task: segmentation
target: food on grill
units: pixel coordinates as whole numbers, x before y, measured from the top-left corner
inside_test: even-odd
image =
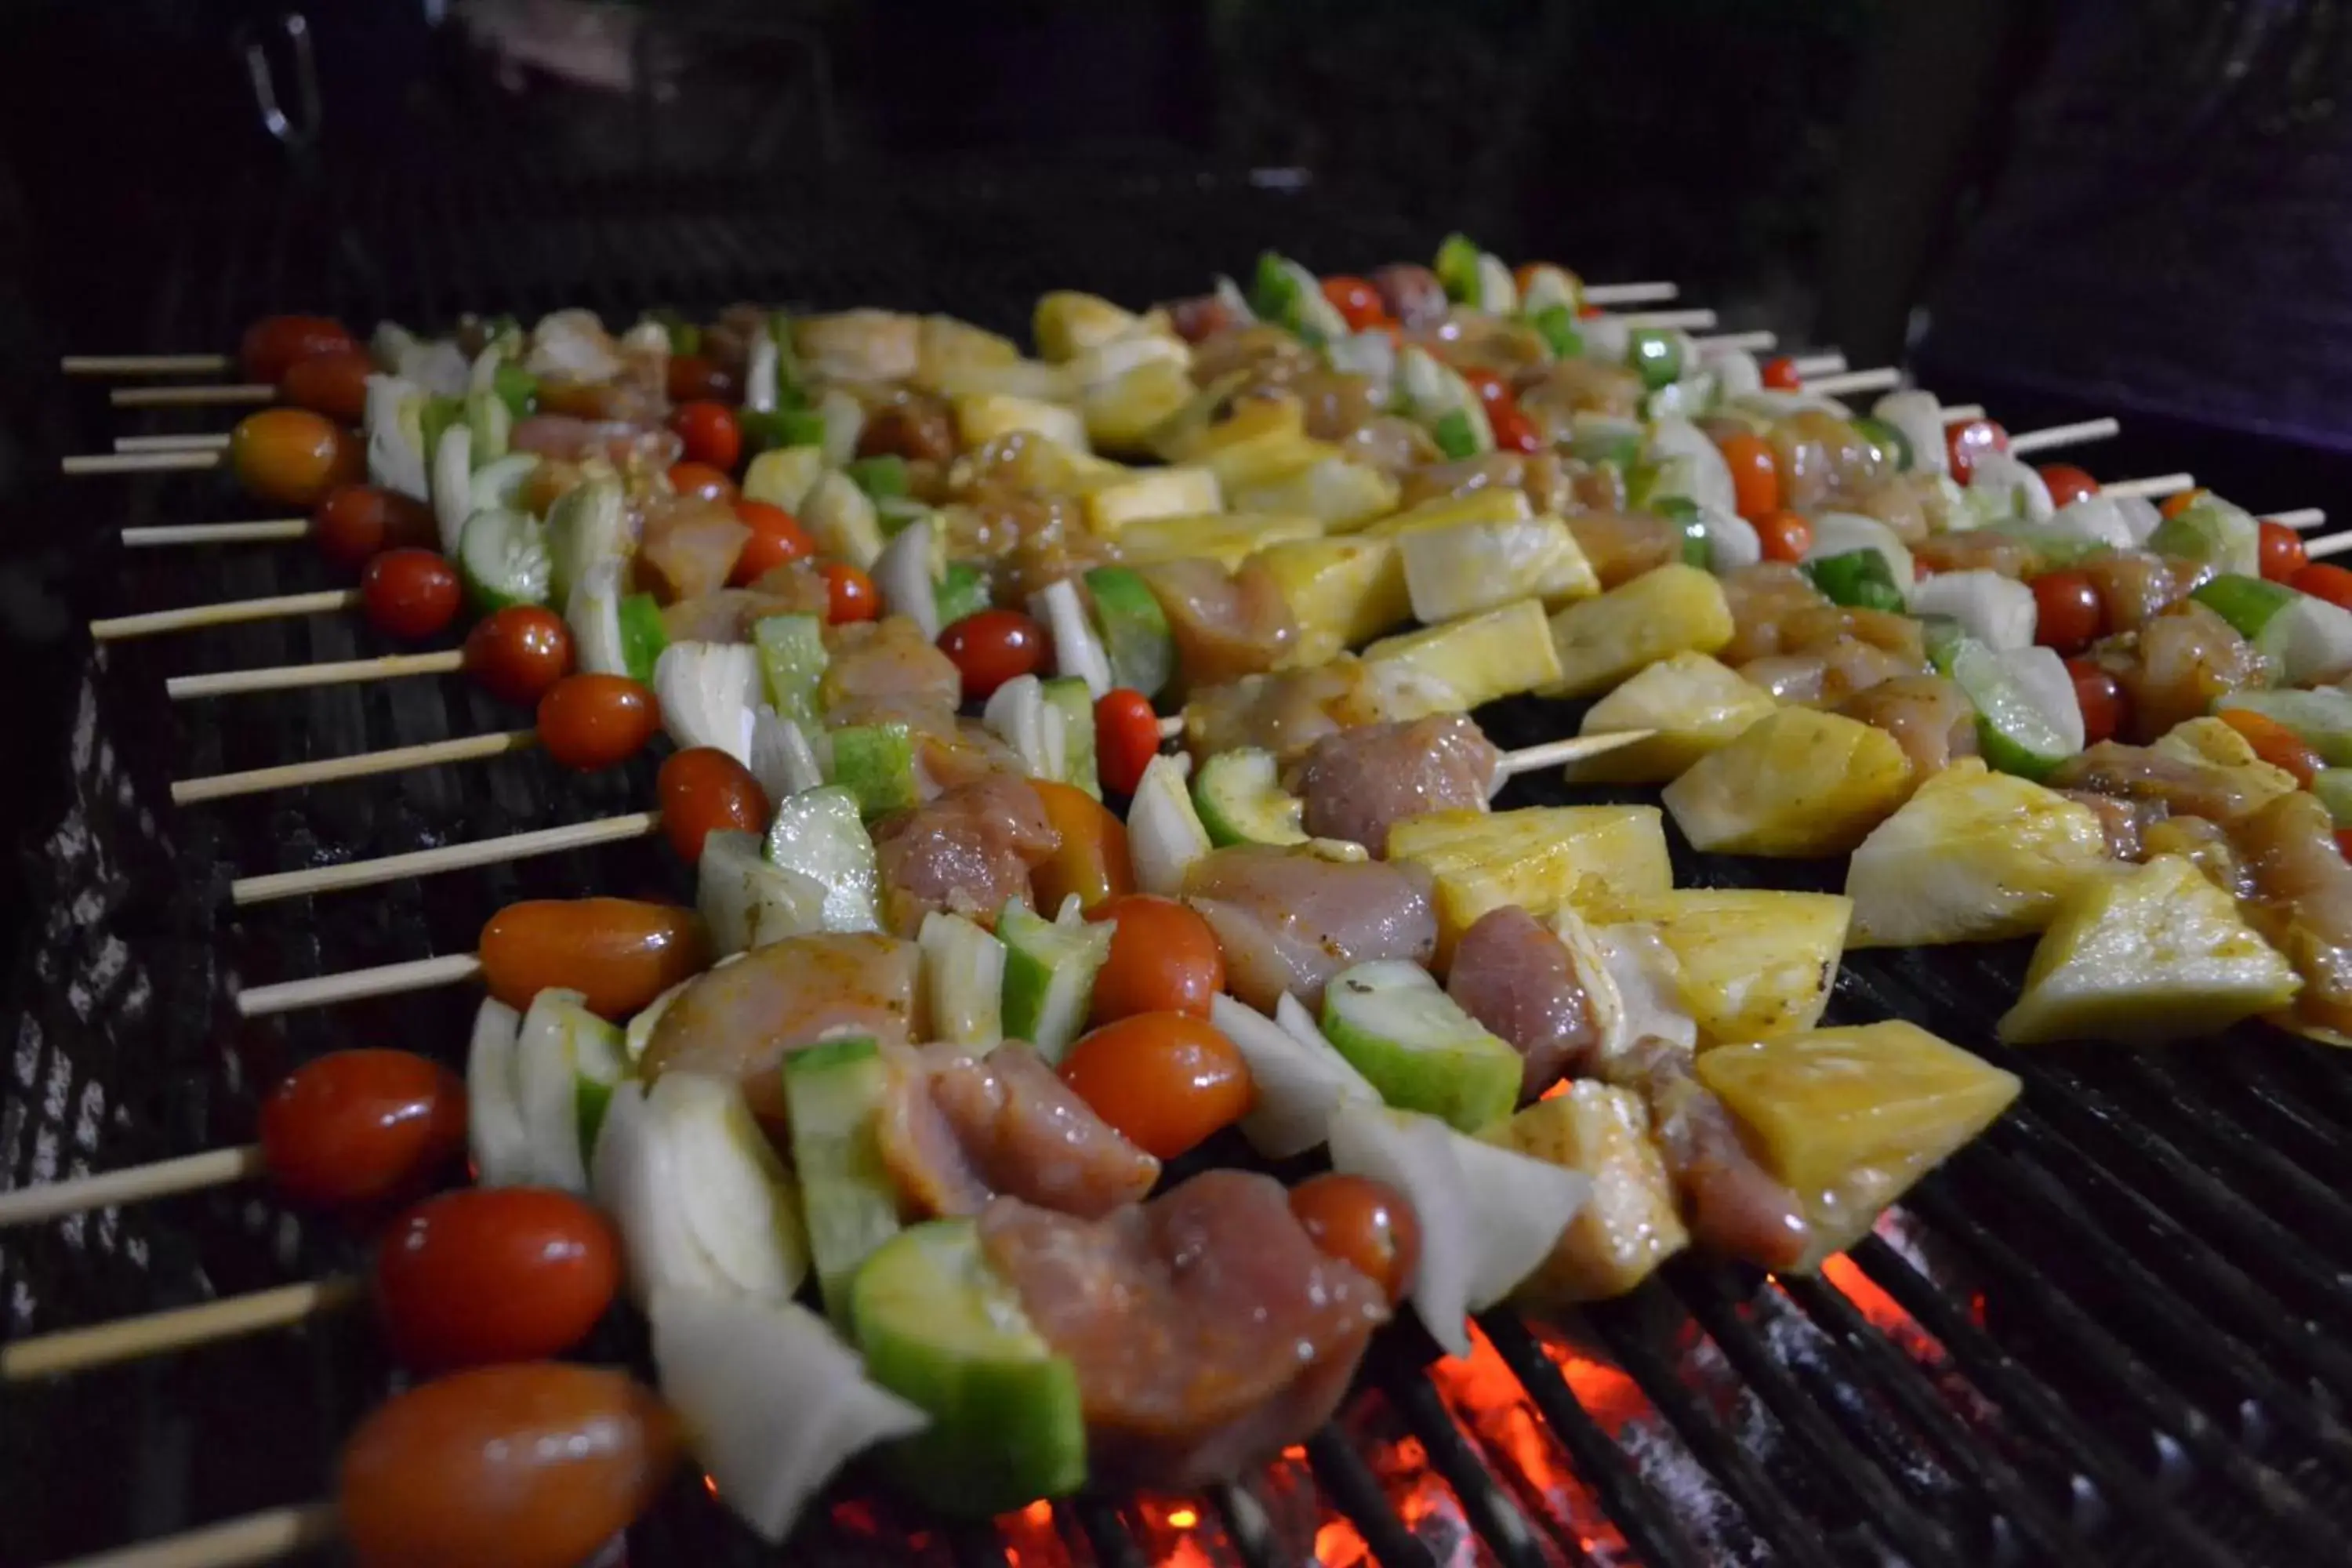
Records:
[[[446,1192],[405,1212],[376,1242],[373,1283],[379,1321],[394,1354],[408,1365],[428,1372],[561,1356],[588,1337],[614,1298],[620,1277],[619,1247],[610,1222],[595,1207],[566,1194],[529,1187],[479,1187]]]
[[[530,900],[507,906],[484,925],[478,947],[486,985],[492,996],[518,1011],[526,1008],[542,989],[565,989],[581,993],[587,1008],[604,1017],[621,1020],[645,1008],[667,990],[708,968],[711,953],[707,933],[693,910],[632,900],[593,898],[575,900]]]
[[[1664,789],[1661,799],[1685,837],[1700,850],[1778,857],[1818,857],[1851,850],[1902,804],[1913,783],[1911,763],[1892,735],[1860,721],[1800,707],[1782,707],[1754,723],[1731,743],[1701,759]]]
[[[1642,1095],[1631,1089],[1582,1078],[1481,1135],[1537,1160],[1581,1174],[1591,1184],[1591,1198],[1555,1242],[1548,1258],[1514,1289],[1515,1298],[1535,1308],[1553,1308],[1612,1298],[1630,1291],[1691,1240]]]
[[[267,1170],[282,1193],[299,1205],[353,1205],[411,1195],[450,1165],[466,1147],[467,1110],[464,1083],[450,1070],[419,1055],[378,1047],[331,1052],[305,1065],[278,1085],[261,1105],[258,1137]]]
[[[1388,864],[1328,857],[1310,845],[1292,848],[1239,846],[1215,850],[1192,867],[1184,881],[1183,899],[1207,921],[1223,951],[1229,988],[1242,1001],[1268,1013],[1286,992],[1311,1007],[1321,1005],[1328,984],[1349,965],[1388,958],[1424,963],[1436,949],[1437,919],[1424,881]]]
[[[1386,853],[1391,863],[1418,869],[1433,879],[1441,952],[1448,954],[1478,918],[1498,907],[1517,906],[1542,919],[1583,904],[1669,890],[1671,881],[1667,847],[1658,810],[1650,806],[1522,807],[1500,812],[1453,809],[1422,815],[1394,825],[1390,831]]]
[[[1614,926],[1634,925],[1654,933],[1674,962],[1675,996],[1705,1042],[1730,1044],[1809,1029],[1817,1023],[1831,996],[1855,905],[1848,896],[1766,890],[1685,889],[1616,900],[1592,917]]]

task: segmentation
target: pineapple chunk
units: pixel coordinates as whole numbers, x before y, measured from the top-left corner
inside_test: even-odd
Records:
[[[1542,920],[1566,908],[1587,911],[1626,899],[1668,892],[1672,883],[1661,814],[1653,806],[1528,807],[1496,813],[1458,808],[1410,817],[1392,826],[1386,847],[1388,859],[1419,864],[1433,876],[1442,955],[1450,955],[1455,941],[1481,916],[1497,907],[1515,903]]]
[[[1263,548],[1256,554],[1280,587],[1299,630],[1288,661],[1292,668],[1307,668],[1323,666],[1342,651],[1374,638],[1409,619],[1410,611],[1402,573],[1392,542],[1359,536],[1286,541]]]
[[[817,480],[799,512],[800,520],[824,553],[841,560],[864,571],[870,570],[885,546],[876,505],[856,483],[837,469],[824,472]]]
[[[747,467],[741,486],[742,498],[772,505],[798,516],[825,471],[824,448],[814,444],[767,450],[754,457]]]
[[[2300,786],[2293,773],[2260,759],[2249,739],[2221,719],[2208,716],[2182,721],[2158,740],[2150,748],[2156,754],[2227,770],[2233,775],[2231,782],[2249,795],[2248,813],[2280,796],[2293,793]]]
[[[1397,535],[1413,616],[1427,624],[1476,613],[1516,598],[1533,596],[1550,607],[1599,594],[1599,579],[1565,521],[1555,516],[1515,521],[1443,525],[1412,530]]]
[[[1901,805],[1912,784],[1913,765],[1894,737],[1860,721],[1811,710],[1785,707],[1757,721],[1730,744],[1705,757],[1663,791],[1663,802],[1692,845],[1702,851],[1790,858],[1835,855],[1851,850]]]
[[[1073,408],[1035,398],[998,393],[986,393],[955,396],[952,406],[961,446],[968,449],[1012,431],[1032,431],[1076,453],[1088,452],[1088,440],[1083,417]]]
[[[935,368],[929,389],[955,403],[965,399],[1001,398],[1029,401],[1060,408],[1069,404],[1075,392],[1066,368],[1031,360],[1016,359],[1009,361],[950,361]]]
[[[1183,558],[1214,559],[1231,572],[1252,553],[1281,542],[1313,539],[1320,535],[1323,526],[1313,518],[1231,512],[1139,518],[1125,524],[1118,540],[1120,559],[1132,565]]]
[[[1796,1194],[1814,1232],[1801,1268],[1811,1269],[1866,1235],[1878,1214],[1929,1170],[1981,1132],[2016,1099],[2021,1080],[1908,1022],[1891,1020],[1874,1025],[1818,1030],[1711,1050],[1697,1058],[1694,1073],[1736,1116],[1769,1169]]]
[[[2064,898],[2086,881],[2105,877],[2113,869],[2097,815],[2090,807],[2016,775],[1991,771],[1978,758],[1961,758],[1922,784],[1906,805],[1871,832],[1853,854],[1845,890],[1854,901],[1853,946],[1902,946],[2004,940],[2036,932],[2048,925]]]
[[[2218,1032],[2241,1019],[2288,1006],[2300,988],[2301,981],[2288,960],[2268,945],[2241,916],[2235,901],[2182,857],[2164,855],[2131,870],[2091,880],[2070,894],[2035,949],[2020,1000],[1999,1023],[1999,1038],[2014,1045],[2083,1038],[2150,1044]]]
[[[1525,493],[1517,489],[1488,486],[1460,496],[1439,497],[1375,521],[1364,531],[1376,536],[1393,537],[1425,528],[1449,527],[1467,523],[1494,523],[1528,521],[1535,513]]]
[[[1112,384],[1141,365],[1157,362],[1168,362],[1181,368],[1189,367],[1192,354],[1189,345],[1174,336],[1139,332],[1105,342],[1083,352],[1061,366],[1072,386],[1079,390]]]
[[[1542,606],[1536,599],[1522,599],[1479,615],[1381,640],[1366,649],[1362,658],[1379,683],[1384,711],[1391,720],[1406,721],[1437,713],[1460,712],[1541,686],[1559,675],[1551,641],[1546,637]]]
[[[1169,359],[1151,359],[1136,365],[1110,381],[1087,385],[1079,393],[1079,406],[1089,437],[1099,447],[1138,456],[1151,455],[1149,436],[1187,405],[1194,395],[1193,385],[1182,366]]]
[[[922,318],[918,328],[918,367],[913,384],[925,390],[941,393],[961,372],[1020,363],[1022,356],[1017,345],[1010,340],[945,315],[931,315]]]
[[[1234,495],[1234,505],[1251,510],[1304,513],[1318,517],[1335,531],[1350,530],[1395,508],[1401,489],[1395,479],[1377,469],[1336,455],[1321,458],[1286,475],[1256,482]]]
[[[1085,507],[1089,526],[1099,534],[1115,538],[1126,524],[1137,520],[1223,511],[1223,501],[1215,476],[1204,469],[1181,466],[1131,471],[1086,491]]]
[[[1699,1028],[1702,1045],[1748,1041],[1810,1029],[1818,1023],[1834,984],[1853,905],[1848,898],[1827,894],[1745,889],[1682,889],[1619,900],[1609,907],[1607,921],[1641,922],[1655,932],[1679,963],[1679,1001]]]
[[[1576,698],[1604,691],[1667,655],[1686,651],[1713,654],[1731,641],[1736,626],[1717,579],[1696,567],[1676,563],[1659,567],[1595,598],[1572,604],[1552,617],[1549,627],[1563,673],[1544,694]]]
[[[1705,653],[1685,651],[1673,654],[1642,670],[1593,704],[1581,721],[1579,733],[1588,736],[1634,730],[1654,731],[1650,738],[1569,765],[1565,775],[1570,783],[1663,784],[1679,775],[1700,758],[1729,743],[1756,721],[1772,712],[1777,705],[1770,695]]]
[[[1558,1238],[1547,1258],[1515,1289],[1514,1298],[1527,1307],[1557,1308],[1620,1296],[1633,1289],[1664,1260],[1690,1244],[1663,1158],[1651,1138],[1649,1115],[1638,1093],[1590,1079],[1575,1081],[1480,1135],[1486,1141],[1550,1164],[1582,1173],[1593,1183],[1591,1199]]]
[[[1033,332],[1040,357],[1058,364],[1087,350],[1137,331],[1143,325],[1141,318],[1104,298],[1081,292],[1064,290],[1046,293],[1038,300],[1033,314]]]
[[[1229,490],[1239,493],[1255,490],[1286,490],[1309,468],[1339,456],[1334,446],[1301,436],[1266,436],[1256,439],[1210,448],[1192,459],[1213,471]]]
[[[1306,436],[1301,405],[1296,397],[1248,397],[1236,404],[1229,416],[1214,424],[1198,425],[1187,416],[1195,410],[1188,408],[1153,438],[1155,447],[1166,460],[1196,463],[1213,469],[1229,493],[1283,480],[1322,459],[1339,455],[1336,447]]]

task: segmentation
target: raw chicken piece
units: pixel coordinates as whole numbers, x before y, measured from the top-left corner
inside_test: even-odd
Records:
[[[1292,784],[1304,800],[1304,830],[1311,836],[1360,843],[1377,858],[1384,853],[1390,826],[1404,817],[1445,809],[1483,807],[1489,797],[1501,755],[1470,718],[1444,714],[1409,721],[1355,727],[1316,742]]]
[[[1146,1196],[1159,1177],[1160,1163],[1108,1124],[1024,1042],[1008,1041],[980,1059],[944,1045],[886,1052],[892,1074],[877,1131],[881,1152],[902,1195],[928,1216],[979,1214],[993,1196],[1003,1195],[1083,1218],[1099,1218]]]
[[[1425,964],[1436,951],[1437,923],[1429,889],[1412,869],[1376,861],[1334,861],[1309,851],[1243,845],[1213,851],[1190,868],[1183,897],[1207,920],[1223,950],[1231,991],[1240,999],[1270,1015],[1286,990],[1311,1007],[1319,1007],[1327,983],[1347,966],[1377,959],[1406,959]]]
[[[1059,847],[1059,836],[1048,821],[1035,790],[1019,776],[992,771],[946,791],[933,802],[884,817],[874,827],[886,926],[900,935],[913,936],[928,911],[944,910],[991,923],[1008,899],[1030,902],[1030,871]]]

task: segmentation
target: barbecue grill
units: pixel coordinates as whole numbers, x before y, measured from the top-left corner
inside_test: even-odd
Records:
[[[637,1563],[1341,1564],[2340,1563],[2351,1540],[2352,1070],[2324,1048],[2261,1030],[2160,1053],[2003,1051],[1991,1028],[2023,970],[2018,948],[1850,952],[1827,1021],[1909,1017],[2024,1077],[2020,1105],[1817,1278],[1782,1279],[1684,1256],[1629,1299],[1547,1323],[1487,1313],[1470,1360],[1444,1361],[1409,1317],[1384,1332],[1338,1421],[1243,1484],[1194,1497],[1088,1497],[979,1525],[942,1523],[850,1479],[781,1553],[763,1551],[688,1479],[630,1538]],[[390,652],[356,616],[335,615],[81,650],[69,732],[21,765],[68,769],[64,811],[37,829],[13,1063],[0,1129],[0,1184],[16,1185],[243,1140],[259,1091],[289,1065],[346,1043],[396,1044],[461,1061],[474,997],[451,989],[236,1025],[234,987],[471,949],[486,915],[518,897],[685,891],[678,869],[645,843],[231,911],[228,879],[602,816],[648,798],[652,768],[578,779],[530,754],[173,810],[166,779],[488,732],[513,722],[464,681],[421,679],[168,705],[165,675]],[[1427,252],[1437,237],[1384,226],[1376,206],[1279,179],[1125,163],[1011,174],[955,165],[740,187],[681,175],[577,180],[521,163],[457,177],[379,173],[327,186],[235,184],[155,210],[151,284],[126,343],[70,315],[59,324],[78,348],[214,347],[269,310],[310,309],[434,328],[461,311],[714,307],[739,298],[941,309],[1015,331],[1038,290],[1065,285],[1133,301],[1174,294],[1273,244],[1315,266]],[[393,1377],[359,1313],[0,1395],[0,1563],[39,1563],[326,1493],[338,1441]],[[10,1232],[0,1245],[0,1295],[11,1338],[352,1268],[355,1238],[236,1190]],[[62,498],[79,537],[78,611],[104,614],[338,585],[310,551],[274,546],[121,552],[115,525],[240,515],[215,479],[89,484]],[[1679,846],[1678,885],[1836,884],[1839,868],[1698,857]],[[1560,705],[1517,702],[1478,715],[1504,747],[1571,729]],[[82,393],[78,448],[127,428],[187,428],[185,416],[123,424]],[[613,1327],[591,1354],[641,1357],[635,1329]],[[1556,782],[1520,778],[1507,805],[1558,801]]]

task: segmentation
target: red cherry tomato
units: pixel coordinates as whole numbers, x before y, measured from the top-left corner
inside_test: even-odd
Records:
[[[1364,1176],[1328,1172],[1300,1184],[1288,1194],[1290,1209],[1318,1250],[1352,1267],[1382,1288],[1391,1303],[1401,1300],[1412,1283],[1421,1253],[1420,1226],[1410,1202],[1386,1184]]]
[[[296,361],[287,368],[278,386],[281,400],[348,426],[359,426],[364,415],[367,378],[377,372],[372,357],[362,349],[349,348],[325,351]]]
[[[2078,658],[2067,660],[2079,709],[2083,716],[2086,746],[2111,739],[2124,731],[2127,700],[2116,678],[2092,659]]]
[[[702,401],[732,403],[737,390],[732,376],[708,358],[697,355],[672,355],[668,362],[667,378],[668,397],[675,405]]]
[[[1498,405],[1516,402],[1509,380],[1498,372],[1489,368],[1472,366],[1459,371],[1465,384],[1489,410]]]
[[[2299,784],[2307,787],[2324,765],[2316,752],[2287,725],[2273,718],[2246,709],[2224,708],[2216,715],[2247,741],[2259,759],[2293,773]]]
[[[2008,432],[1994,421],[1979,419],[1948,426],[1946,433],[1949,466],[1953,478],[1964,484],[1969,481],[1976,458],[1989,451],[2007,451],[2009,443]]]
[[[677,1460],[682,1440],[676,1419],[653,1393],[621,1373],[560,1363],[540,1362],[478,1368],[424,1384],[392,1399],[363,1420],[343,1447],[335,1500],[336,1518],[359,1568],[498,1564],[499,1568],[570,1568],[591,1560],[653,1503]]]
[[[1489,408],[1489,422],[1497,450],[1534,454],[1543,449],[1542,435],[1532,420],[1514,404],[1505,404]]]
[[[313,511],[311,535],[321,553],[333,563],[355,570],[363,567],[372,557],[391,547],[428,546],[437,540],[437,528],[429,508],[405,496],[366,484],[346,484],[330,490]]]
[[[486,923],[477,942],[486,987],[494,998],[524,1011],[540,991],[553,987],[581,992],[590,1011],[616,1021],[642,1010],[667,988],[709,967],[712,953],[697,911],[671,905],[613,898],[525,900],[503,908]]]
[[[466,638],[463,652],[464,668],[486,690],[501,700],[519,706],[534,706],[549,688],[570,672],[573,657],[572,640],[563,619],[543,607],[523,605],[503,607],[478,623]]]
[[[1740,432],[1730,435],[1719,443],[1720,451],[1732,475],[1738,515],[1752,522],[1781,509],[1781,491],[1777,458],[1770,444],[1754,434]]]
[[[2309,563],[2294,573],[2289,580],[2289,585],[2299,591],[2345,608],[2352,608],[2352,570],[2321,562]]]
[[[1087,920],[1115,923],[1110,952],[1096,979],[1088,1016],[1097,1026],[1143,1013],[1179,1013],[1206,1018],[1213,997],[1224,987],[1224,967],[1221,949],[1204,917],[1177,900],[1131,893],[1108,900],[1087,913]]]
[[[713,401],[698,401],[683,404],[671,414],[670,426],[682,441],[686,459],[725,472],[732,472],[741,453],[741,433],[736,415],[728,405]]]
[[[2301,535],[2286,525],[2263,519],[2259,524],[2261,575],[2274,582],[2289,582],[2308,564],[2306,553]]]
[[[2333,837],[2340,857],[2352,861],[2352,828],[2337,829]]]
[[[1158,717],[1146,696],[1130,689],[1115,689],[1097,700],[1095,710],[1097,766],[1102,786],[1117,795],[1132,795],[1152,757],[1159,753],[1160,740]]]
[[[362,610],[371,623],[389,635],[413,640],[432,637],[448,626],[457,615],[462,596],[459,577],[455,566],[435,551],[405,546],[378,553],[368,562],[362,578]]]
[[[467,1131],[467,1098],[464,1083],[447,1068],[410,1052],[370,1047],[336,1052],[315,1059],[280,1082],[260,1107],[259,1137],[266,1167],[281,1191],[297,1203],[321,1206],[360,1205],[412,1194],[464,1152]]]
[[[1809,521],[1800,512],[1777,509],[1752,520],[1757,529],[1764,559],[1794,563],[1801,561],[1811,546],[1812,535]]]
[[[656,780],[662,828],[675,852],[690,866],[698,862],[707,835],[716,830],[765,831],[771,808],[763,789],[747,767],[731,754],[714,747],[693,747],[675,752],[663,763]]]
[[[740,552],[730,578],[730,586],[746,586],[777,567],[814,554],[815,542],[790,513],[773,504],[751,500],[737,500],[733,506],[739,520],[753,531]]]
[[[247,329],[240,344],[239,360],[245,374],[250,382],[278,384],[294,363],[322,353],[354,349],[358,346],[348,330],[341,322],[328,318],[303,316],[272,316],[255,322]]]
[[[1388,315],[1385,305],[1377,289],[1365,279],[1346,275],[1338,275],[1322,279],[1321,290],[1326,300],[1338,310],[1351,331],[1361,331],[1386,321]]]
[[[249,493],[263,500],[301,508],[314,507],[335,487],[358,482],[364,477],[364,458],[356,440],[338,424],[307,409],[277,406],[246,416],[232,430],[227,456],[234,473]]]
[[[2098,495],[2100,487],[2095,478],[2080,467],[2063,463],[2050,463],[2038,466],[2037,471],[2050,493],[2053,505],[2063,508],[2077,500]]]
[[[1163,1161],[1176,1158],[1248,1112],[1254,1090],[1244,1060],[1229,1038],[1203,1020],[1182,1014],[1163,1012],[1136,1015],[1091,1031],[1074,1045],[1059,1068],[1061,1078],[1101,1117],[1139,1148]]]
[[[465,1188],[432,1197],[399,1216],[378,1242],[373,1282],[379,1318],[394,1355],[411,1367],[428,1372],[558,1356],[584,1340],[610,1305],[619,1279],[618,1247],[610,1223],[596,1208],[563,1192],[523,1187]]]
[[[829,600],[828,621],[836,625],[875,620],[879,615],[878,593],[871,578],[866,573],[843,562],[827,563],[822,574],[827,584]]]
[[[536,726],[540,742],[550,757],[562,766],[588,773],[617,765],[638,752],[660,728],[660,708],[650,689],[619,675],[582,673],[567,676],[547,689],[537,705]]]
[[[966,700],[983,700],[1009,680],[1039,671],[1045,663],[1047,641],[1044,629],[1031,617],[1014,611],[990,608],[964,617],[942,630],[937,646],[956,666],[962,678],[962,691]]]
[[[2104,634],[2105,616],[2104,603],[2095,581],[2078,570],[2045,573],[2031,581],[2037,605],[2036,641],[2064,654],[2077,653]]]
[[[1801,378],[1794,359],[1789,356],[1776,356],[1763,362],[1759,368],[1759,379],[1764,387],[1777,390],[1801,391]]]
[[[673,488],[682,496],[691,496],[731,504],[737,498],[737,489],[727,474],[706,463],[682,460],[668,470],[667,477]]]

